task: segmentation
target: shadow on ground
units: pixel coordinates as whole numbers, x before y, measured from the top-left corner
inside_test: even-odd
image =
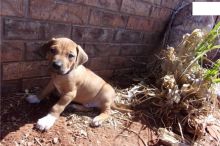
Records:
[[[132,121],[120,120],[117,122],[122,123],[122,126],[114,127],[115,126],[104,125],[97,128],[88,127],[89,123],[84,123],[84,121],[73,121],[72,124],[68,125],[67,118],[73,113],[69,110],[65,110],[64,113],[50,130],[46,132],[41,132],[35,129],[34,126],[37,120],[42,117],[46,115],[52,106],[58,99],[57,97],[52,98],[43,101],[39,104],[30,104],[25,101],[22,96],[16,95],[9,95],[1,98],[1,127],[0,131],[1,135],[1,144],[6,145],[49,145],[53,144],[72,145],[105,145],[109,146],[114,145],[122,145],[126,146],[139,145],[157,145],[157,137],[150,127],[149,129],[149,123],[141,118],[137,118]],[[82,117],[82,116],[91,118],[98,114],[97,112],[89,113],[75,113],[78,117]],[[76,127],[80,127],[77,129]]]

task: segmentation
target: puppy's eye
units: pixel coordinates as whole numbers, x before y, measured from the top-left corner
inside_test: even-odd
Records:
[[[50,48],[50,52],[53,54],[56,54],[57,50],[54,48]]]
[[[75,56],[76,55],[70,54],[68,55],[69,59],[73,59]]]

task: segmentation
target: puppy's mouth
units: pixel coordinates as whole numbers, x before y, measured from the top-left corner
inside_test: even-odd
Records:
[[[52,72],[57,74],[60,75],[65,75],[69,73],[70,71],[70,69],[56,69],[51,66],[51,70]]]

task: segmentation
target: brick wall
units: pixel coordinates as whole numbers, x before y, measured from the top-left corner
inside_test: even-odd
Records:
[[[82,46],[89,56],[89,60],[86,66],[94,71],[101,76],[105,78],[111,77],[114,72],[128,72],[138,66],[130,60],[138,60],[147,61],[148,56],[153,54],[156,50],[171,15],[175,8],[181,0],[1,0],[1,22],[0,24],[2,37],[1,42],[1,81],[3,93],[8,92],[19,91],[36,86],[44,86],[49,78],[47,61],[37,55],[36,52],[45,41],[53,37],[69,37]]]

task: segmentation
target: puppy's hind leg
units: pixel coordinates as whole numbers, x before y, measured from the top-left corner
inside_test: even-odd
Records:
[[[95,126],[95,127],[99,126],[110,117],[111,111],[111,103],[112,103],[115,96],[115,92],[113,88],[108,84],[106,84],[101,88],[99,93],[96,97],[98,100],[99,98],[99,104],[100,102],[99,106],[101,110],[101,113],[92,120],[91,126]]]
[[[110,117],[111,110],[110,106],[106,106],[105,108],[104,106],[101,110],[101,113],[92,120],[91,125],[93,127],[98,127],[99,126]]]

